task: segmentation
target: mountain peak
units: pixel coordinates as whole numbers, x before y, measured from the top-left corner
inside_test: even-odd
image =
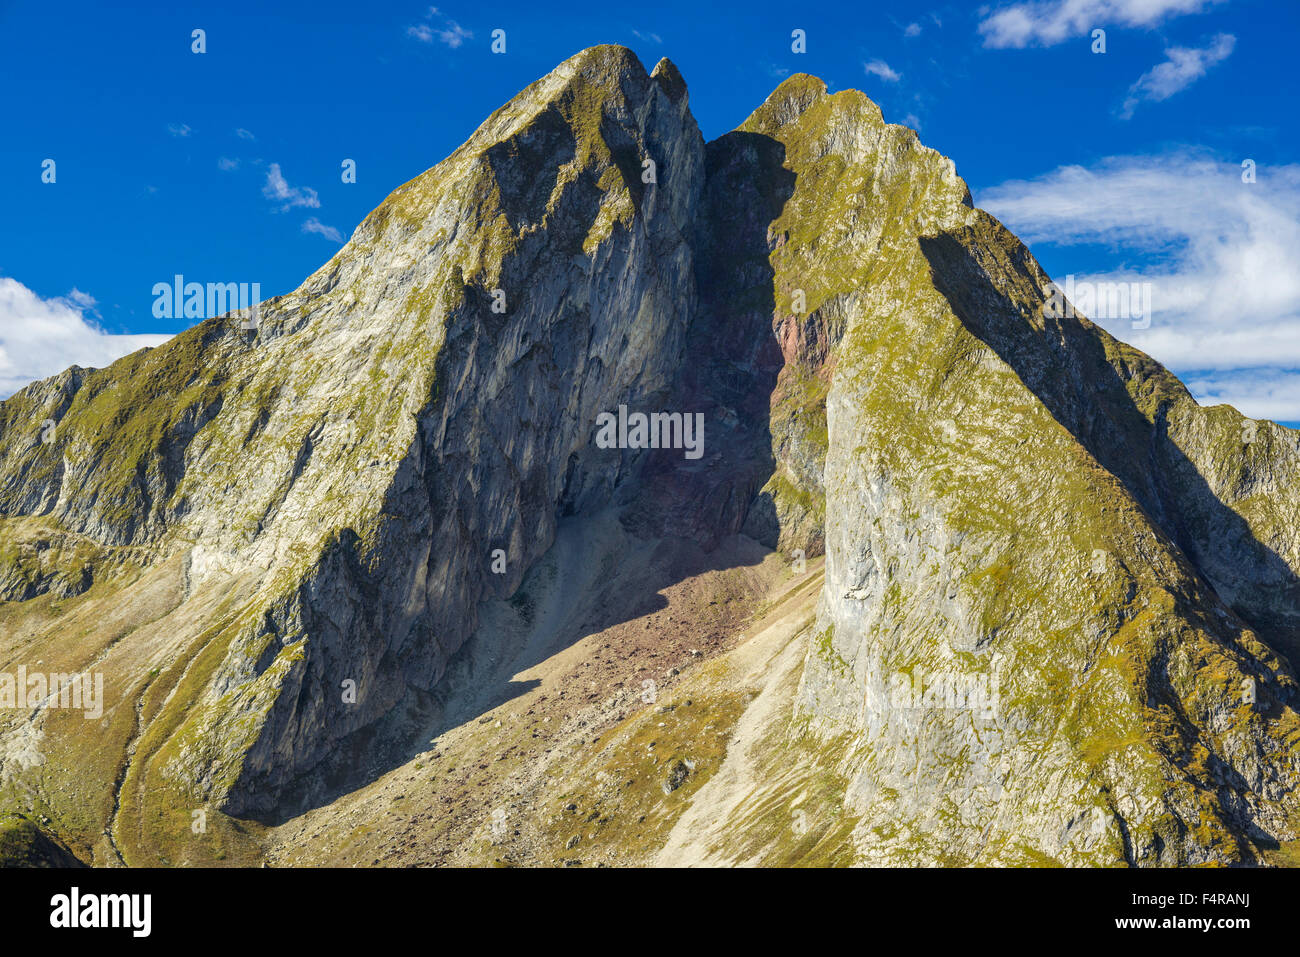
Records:
[[[757,124],[778,127],[795,121],[813,106],[829,96],[826,83],[818,77],[804,73],[795,73],[783,80],[742,126],[747,128]]]
[[[552,74],[569,75],[580,72],[590,80],[616,80],[631,75],[647,76],[644,66],[631,48],[618,44],[600,44],[582,50],[565,60],[553,70]]]
[[[676,103],[682,100],[687,94],[686,84],[678,68],[665,56],[660,59],[651,73],[651,77],[657,81],[671,101]]]

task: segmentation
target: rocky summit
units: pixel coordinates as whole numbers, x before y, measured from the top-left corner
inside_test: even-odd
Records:
[[[1164,367],[1053,300],[1052,284],[1022,242],[974,204],[955,167],[860,93],[792,75],[737,130],[705,143],[679,71],[665,58],[650,73],[625,47],[582,51],[503,105],[452,155],[393,192],[297,291],[201,324],[102,369],[71,368],[0,402],[0,853],[6,863],[77,862],[94,865],[495,864],[1157,865],[1286,863],[1300,859],[1300,704],[1292,663],[1300,656],[1300,433],[1217,406],[1203,409]]]

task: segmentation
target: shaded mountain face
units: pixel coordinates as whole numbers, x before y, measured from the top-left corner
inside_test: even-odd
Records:
[[[792,76],[738,129],[706,145],[690,112],[685,82],[667,59],[648,73],[626,48],[597,46],[570,59],[491,115],[462,148],[388,197],[337,255],[291,294],[262,303],[257,329],[224,315],[102,370],[71,369],[0,402],[0,660],[8,671],[104,675],[103,713],[93,719],[44,699],[0,710],[0,789],[16,811],[48,813],[59,838],[89,861],[185,861],[160,834],[183,832],[200,809],[236,843],[301,825],[411,761],[423,742],[491,709],[483,662],[551,660],[568,642],[640,621],[660,590],[698,575],[763,619],[770,574],[726,585],[716,572],[770,548],[797,570],[824,553],[824,580],[795,615],[771,685],[789,694],[737,702],[722,678],[714,725],[752,736],[710,758],[716,786],[684,758],[663,793],[684,802],[639,854],[702,861],[730,840],[754,861],[792,858],[752,806],[783,778],[754,768],[793,765],[834,777],[837,809],[834,862],[1144,864],[1257,861],[1300,836],[1300,733],[1291,660],[1300,652],[1300,434],[1220,407],[1201,409],[1173,375],[1087,321],[1043,310],[1049,280],[1022,244],[972,202],[953,166],[854,90],[831,95],[815,77]],[[602,421],[652,413],[700,424],[698,450],[601,440]],[[614,727],[655,702],[632,695],[583,727]],[[584,750],[558,771],[522,743],[536,778],[580,778]],[[721,642],[698,657],[759,654]]]

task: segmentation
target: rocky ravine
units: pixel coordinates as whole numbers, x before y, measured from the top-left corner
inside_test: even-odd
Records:
[[[453,155],[393,193],[298,291],[263,304],[257,331],[221,316],[103,370],[71,369],[0,403],[0,661],[6,669],[104,673],[105,710],[95,721],[49,706],[0,712],[0,779],[5,802],[90,863],[306,861],[557,863],[596,840],[596,862],[1184,864],[1273,860],[1300,836],[1300,733],[1290,661],[1300,650],[1300,435],[1222,407],[1202,409],[1164,368],[1084,320],[1043,314],[1045,276],[1023,245],[972,203],[952,165],[854,90],[832,95],[812,76],[788,78],[738,130],[705,145],[677,70],[665,59],[649,74],[625,48],[597,47],[575,56],[501,108]],[[704,413],[705,455],[597,447],[596,417],[617,408]],[[973,709],[942,692],[954,686],[990,692],[991,706]],[[902,679],[941,690],[937,699],[899,697]],[[691,695],[665,705],[647,679]]]

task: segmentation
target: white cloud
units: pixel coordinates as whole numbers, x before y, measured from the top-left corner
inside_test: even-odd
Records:
[[[157,346],[171,337],[163,335],[117,335],[106,333],[85,313],[93,311],[96,303],[93,297],[74,288],[67,296],[44,299],[13,278],[0,277],[0,397],[6,397],[32,381],[54,375],[72,365],[103,367],[124,355],[146,346]]]
[[[305,233],[312,233],[321,235],[335,242],[342,243],[343,238],[340,232],[335,228],[322,223],[315,217],[311,217],[303,223],[302,230]]]
[[[1131,87],[1121,114],[1124,119],[1130,119],[1140,102],[1161,102],[1189,86],[1202,76],[1213,66],[1230,56],[1235,47],[1236,39],[1232,34],[1220,34],[1204,49],[1175,47],[1165,50],[1166,59],[1141,76]]]
[[[235,132],[239,138],[252,141],[256,139],[253,133],[243,128],[237,128]]]
[[[96,299],[91,295],[73,287],[66,298],[75,307],[83,311],[88,311],[98,315],[96,307],[98,303]]]
[[[901,79],[901,75],[895,71],[884,61],[880,59],[874,59],[864,64],[864,71],[869,75],[874,75],[887,82],[897,82]]]
[[[218,168],[224,171],[232,171],[237,169],[239,165],[239,160],[225,157],[220,157],[217,162]]]
[[[1096,319],[1102,326],[1184,375],[1199,400],[1230,401],[1246,414],[1300,421],[1300,165],[1258,167],[1256,183],[1242,183],[1240,165],[1184,149],[1159,156],[1122,156],[1107,158],[1091,168],[1063,167],[1031,181],[1011,181],[979,193],[978,201],[1027,242],[1111,247],[1118,265],[1100,275],[1075,275],[1076,282],[1151,282],[1153,316],[1148,329],[1134,329],[1128,320]]]
[[[903,32],[905,37],[914,37],[920,35],[922,31],[922,29],[919,23],[914,22],[909,24],[905,27]]]
[[[169,124],[167,128],[170,134],[175,137],[188,137],[192,131],[188,125],[182,124]]]
[[[447,46],[453,48],[460,47],[466,39],[473,39],[473,33],[465,29],[455,22],[448,20],[445,28],[437,32],[438,38]]]
[[[1149,28],[1175,16],[1199,13],[1222,0],[1030,0],[987,11],[978,27],[987,48],[1024,48],[1030,46],[1051,46],[1091,32],[1094,28],[1112,26]]]
[[[472,39],[475,34],[461,26],[455,21],[444,17],[437,7],[429,7],[425,22],[407,27],[406,35],[424,43],[432,43],[435,38],[447,46],[454,49],[462,46],[466,39]],[[434,24],[429,21],[435,18],[441,18],[442,24]]]
[[[1227,404],[1252,417],[1270,419],[1275,421],[1298,422],[1300,418],[1300,372],[1265,367],[1228,373],[1208,372],[1187,377],[1185,383],[1203,405]]]
[[[656,33],[643,33],[637,30],[633,29],[633,33],[637,38],[647,42],[652,42],[656,44],[662,44],[662,38]]]
[[[267,198],[282,202],[281,211],[300,206],[319,209],[320,205],[317,192],[308,187],[290,187],[282,174],[279,163],[272,163],[269,168],[263,192]]]

